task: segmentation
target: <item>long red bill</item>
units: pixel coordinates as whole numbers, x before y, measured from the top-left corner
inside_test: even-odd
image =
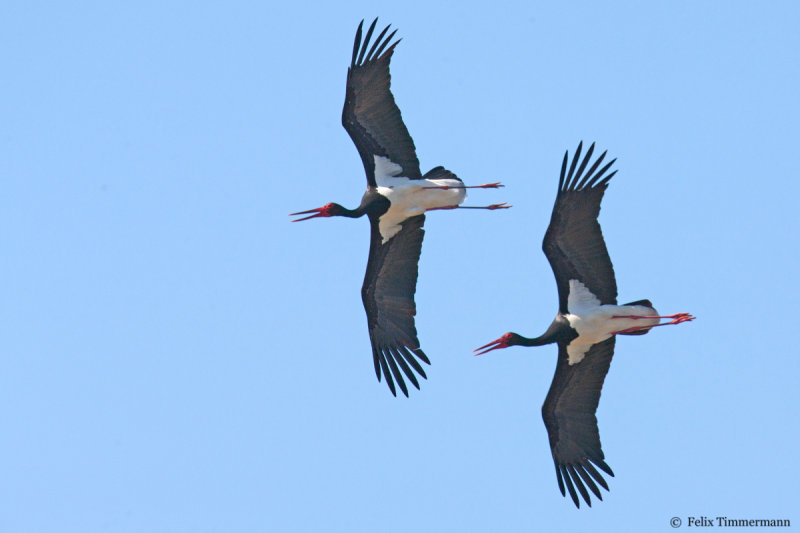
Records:
[[[508,346],[505,341],[504,336],[493,341],[472,351],[477,352],[472,355],[476,356],[484,354],[496,349],[507,348]]]
[[[289,214],[288,216],[294,216],[312,213],[316,213],[313,215],[290,221],[295,222],[307,220],[313,218],[326,216],[323,213],[325,207],[321,207],[305,211],[298,212]]]

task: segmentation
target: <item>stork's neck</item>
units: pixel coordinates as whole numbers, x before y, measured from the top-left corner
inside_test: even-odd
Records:
[[[341,210],[335,215],[349,218],[359,218],[364,215],[366,211],[361,204],[358,208],[354,209],[348,209],[341,206]]]
[[[549,338],[546,334],[541,336],[533,338],[528,338],[520,335],[519,337],[518,344],[522,346],[541,346],[550,344],[557,340]]]
[[[578,336],[577,332],[570,326],[568,321],[559,313],[558,315],[544,334],[538,337],[532,338],[528,338],[522,337],[520,344],[524,346],[540,346],[563,341],[570,341]]]

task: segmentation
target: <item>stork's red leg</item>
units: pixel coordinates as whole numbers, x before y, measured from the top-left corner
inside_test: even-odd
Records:
[[[611,317],[614,318],[637,319],[651,319],[655,318],[662,319],[679,319],[687,317],[692,317],[688,320],[695,318],[688,313],[678,313],[671,315],[660,316],[640,315],[616,315]]]
[[[460,208],[461,209],[487,209],[489,210],[504,209],[512,207],[504,202],[502,203],[489,205],[490,206],[462,206],[456,205],[450,206],[436,207],[428,209],[426,211],[439,210],[447,210]]]
[[[688,313],[676,313],[678,314],[663,316],[614,316],[611,318],[626,318],[631,319],[654,318],[672,318],[673,320],[669,322],[648,326],[636,326],[613,332],[612,335],[635,332],[637,331],[648,330],[655,327],[678,324],[684,322],[695,320],[695,317]]]
[[[487,189],[490,188],[496,188],[505,187],[499,182],[494,182],[480,185],[472,186],[461,185],[457,186],[446,186],[448,185],[440,186],[433,186],[423,187],[423,189],[438,189],[445,190],[456,189],[479,188]]]

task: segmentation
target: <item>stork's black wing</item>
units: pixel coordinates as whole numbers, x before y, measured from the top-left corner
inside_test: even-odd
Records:
[[[602,497],[597,484],[608,490],[608,485],[595,466],[610,476],[615,475],[604,460],[595,414],[601,393],[602,386],[613,356],[615,336],[593,346],[581,361],[573,365],[569,365],[566,343],[560,342],[558,361],[553,381],[542,408],[542,414],[548,434],[560,491],[565,496],[565,484],[576,506],[580,507],[576,489],[590,507],[591,502],[587,487],[602,501]]]
[[[373,353],[375,372],[380,381],[382,373],[392,393],[396,395],[395,382],[407,397],[408,391],[403,375],[419,390],[419,384],[414,372],[426,379],[425,373],[419,361],[430,364],[429,360],[421,349],[417,336],[414,319],[416,312],[414,298],[418,273],[418,265],[424,233],[423,227],[426,216],[420,215],[402,221],[402,229],[387,242],[383,244],[376,217],[370,217],[371,227],[371,241],[368,264],[362,289],[362,298],[367,315],[369,332]]]
[[[403,121],[390,89],[389,63],[394,49],[399,40],[389,45],[396,30],[386,36],[389,26],[385,27],[370,48],[370,40],[377,22],[377,17],[369,27],[362,43],[363,20],[359,25],[355,38],[351,64],[348,70],[346,96],[342,116],[342,122],[357,148],[363,162],[369,186],[376,186],[374,155],[381,156],[402,167],[401,176],[417,180],[421,175],[413,141]]]
[[[578,147],[567,174],[568,152],[564,156],[559,183],[559,187],[549,226],[543,240],[543,250],[550,263],[555,275],[559,296],[559,310],[563,313],[568,313],[567,302],[569,291],[569,280],[579,280],[599,299],[601,304],[616,304],[617,290],[613,268],[597,218],[600,210],[600,204],[609,181],[617,171],[603,177],[615,160],[610,162],[597,171],[605,156],[606,151],[592,164],[588,171],[584,173],[594,150],[594,142],[579,165],[582,143]]]

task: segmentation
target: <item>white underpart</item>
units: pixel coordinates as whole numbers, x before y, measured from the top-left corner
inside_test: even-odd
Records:
[[[612,333],[639,326],[651,326],[659,323],[660,319],[642,319],[612,318],[614,316],[652,316],[658,314],[656,310],[649,307],[637,305],[633,306],[601,305],[599,299],[581,282],[573,279],[569,281],[568,310],[566,317],[571,327],[575,329],[579,336],[567,345],[568,363],[572,365],[579,363],[592,345],[606,340],[611,337]]]
[[[389,200],[391,204],[389,210],[379,218],[379,229],[384,244],[402,229],[401,223],[408,218],[419,215],[433,208],[455,206],[461,204],[466,198],[466,189],[462,188],[445,190],[441,189],[425,189],[425,187],[435,187],[439,186],[462,187],[463,183],[456,179],[411,179],[401,176],[402,167],[387,158],[375,154],[375,176],[378,192]]]

